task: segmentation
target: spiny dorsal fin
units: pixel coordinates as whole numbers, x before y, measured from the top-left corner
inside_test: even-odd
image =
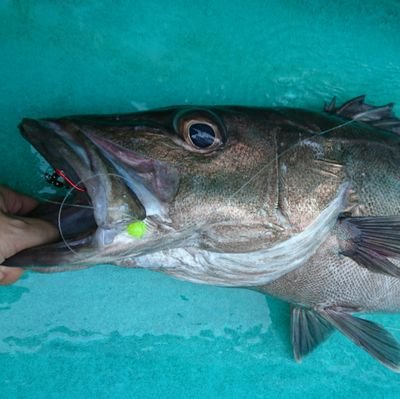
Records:
[[[325,103],[324,111],[328,113],[338,115],[348,119],[354,119],[368,124],[378,128],[400,134],[400,120],[394,115],[393,110],[394,103],[390,103],[382,106],[375,106],[365,103],[365,94],[354,98],[348,101],[339,107],[336,107],[336,97],[333,98],[329,104]]]
[[[400,347],[398,343],[392,335],[382,327],[371,321],[355,317],[350,314],[333,308],[321,310],[321,315],[335,327],[357,345],[359,346],[385,366],[397,372],[400,372]]]
[[[333,327],[315,311],[308,309],[292,306],[291,309],[291,340],[295,359],[299,362],[309,353],[327,338],[333,332]]]
[[[342,254],[351,258],[361,266],[365,267],[371,271],[391,275],[391,276],[400,277],[400,267],[393,263],[389,258],[400,259],[400,216],[391,216],[375,217],[370,216],[366,217],[344,217],[340,219],[339,224],[338,237],[340,246],[342,250]]]

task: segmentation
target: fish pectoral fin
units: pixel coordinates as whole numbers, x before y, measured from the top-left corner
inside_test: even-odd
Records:
[[[320,311],[321,316],[357,345],[363,349],[374,358],[380,362],[385,366],[397,372],[400,372],[400,348],[399,344],[389,332],[379,325],[371,321],[356,317],[342,310],[334,308],[328,308]]]
[[[400,119],[395,116],[393,112],[394,103],[390,103],[382,106],[375,106],[365,103],[365,95],[361,95],[348,101],[339,107],[336,107],[336,98],[334,97],[329,104],[325,104],[324,111],[330,114],[338,115],[348,119],[351,119],[366,123],[378,128],[400,134]]]
[[[291,339],[295,360],[299,362],[308,354],[328,337],[332,333],[333,329],[332,325],[316,312],[310,309],[301,308],[296,306],[291,306]]]
[[[339,227],[337,235],[342,254],[351,258],[360,265],[374,272],[400,277],[400,266],[392,262],[389,258],[396,259],[400,259],[400,217],[396,216],[368,217],[344,217],[339,220]]]

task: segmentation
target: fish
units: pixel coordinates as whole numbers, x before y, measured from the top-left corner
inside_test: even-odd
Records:
[[[337,107],[335,98],[320,111],[283,107],[203,106],[176,106],[134,113],[105,115],[83,115],[38,119],[23,119],[19,127],[22,134],[55,170],[45,176],[48,181],[64,190],[63,200],[54,203],[42,202],[32,215],[51,221],[59,228],[61,240],[25,250],[7,260],[7,265],[27,267],[40,272],[73,270],[104,263],[127,267],[149,269],[196,283],[246,288],[287,301],[291,307],[291,341],[295,360],[300,361],[337,330],[389,369],[400,372],[400,344],[384,327],[359,315],[361,313],[400,312],[400,121],[395,115],[392,103],[382,106],[367,105],[364,96],[359,96]]]

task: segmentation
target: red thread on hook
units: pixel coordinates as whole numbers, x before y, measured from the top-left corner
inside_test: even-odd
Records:
[[[65,175],[64,171],[63,171],[59,169],[55,169],[56,174],[63,178],[63,179],[67,182],[74,188],[79,191],[83,192],[87,191],[85,190],[87,189],[80,187],[73,182]]]

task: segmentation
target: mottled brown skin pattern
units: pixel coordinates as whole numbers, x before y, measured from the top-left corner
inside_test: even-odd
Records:
[[[293,303],[291,314],[291,338],[295,358],[300,361],[336,328],[376,359],[395,371],[400,371],[400,346],[389,333],[375,323],[352,315],[356,312],[400,311],[400,121],[393,113],[393,104],[376,107],[365,103],[363,95],[349,101],[337,108],[334,98],[321,113],[289,108],[204,107],[176,107],[124,115],[66,117],[57,119],[23,120],[20,127],[23,134],[56,170],[61,169],[74,181],[84,184],[85,192],[80,192],[62,222],[70,243],[64,241],[24,251],[7,261],[10,265],[39,266],[39,271],[59,271],[107,262],[122,266],[138,267],[159,271],[194,282],[251,288]],[[147,230],[142,237],[132,239],[126,229],[133,221],[140,221]],[[51,221],[49,206],[40,215]]]
[[[208,227],[196,243],[197,248],[221,252],[251,252],[283,242],[308,227],[337,195],[340,186],[347,182],[352,190],[348,197],[348,214],[371,216],[400,215],[400,172],[400,137],[355,121],[348,125],[342,126],[347,120],[327,114],[294,109],[263,109],[240,107],[177,107],[135,114],[103,116],[80,116],[49,120],[74,133],[73,139],[90,149],[94,148],[88,137],[94,135],[149,159],[160,161],[169,171],[174,170],[179,179],[177,191],[161,200],[168,210],[169,223],[177,231],[203,225]],[[335,230],[306,265],[267,285],[259,287],[260,291],[306,307],[317,308],[336,306],[365,311],[394,311],[400,309],[399,279],[379,273],[372,273],[342,254],[340,245],[341,231]],[[190,146],[185,138],[185,127],[192,119],[210,124],[219,132],[217,146],[201,152]],[[102,181],[104,192],[111,193],[110,204],[121,203],[129,194],[119,178]],[[140,213],[140,205],[130,198],[132,212]],[[157,191],[162,194],[174,183],[167,183]],[[111,221],[122,216],[117,213],[106,218]],[[29,125],[25,123],[23,130],[38,129]],[[107,171],[110,165],[101,167]],[[154,174],[147,179],[154,179]]]
[[[278,118],[274,123],[279,123],[281,117],[274,113],[253,109],[235,107],[230,108],[207,108],[194,114],[190,112],[188,116],[204,121],[210,120],[207,110],[211,109],[224,127],[223,140],[224,144],[214,151],[207,153],[194,152],[185,142],[180,131],[174,131],[172,125],[177,113],[176,109],[140,113],[137,121],[132,120],[132,115],[126,117],[130,121],[124,121],[122,117],[118,117],[122,127],[105,127],[103,118],[97,134],[141,155],[164,162],[176,168],[179,176],[179,189],[173,201],[169,204],[169,215],[174,227],[179,230],[201,223],[215,226],[214,234],[203,237],[202,248],[211,248],[222,251],[243,252],[268,246],[289,236],[294,232],[283,229],[275,211],[278,207],[277,134],[278,127],[271,124],[271,119]],[[260,167],[264,168],[248,188],[240,190],[241,186],[260,171]],[[132,126],[135,122],[139,128],[132,132]],[[156,121],[151,126],[145,121]],[[93,125],[87,128],[93,131]],[[109,121],[114,121],[112,116]]]
[[[113,142],[138,153],[173,165],[177,168],[180,180],[179,190],[168,212],[176,229],[203,221],[215,225],[214,234],[204,236],[201,247],[221,251],[249,251],[272,245],[284,240],[308,226],[336,195],[341,183],[349,182],[356,198],[350,205],[351,213],[358,215],[400,215],[400,166],[399,138],[393,134],[378,130],[358,122],[339,128],[319,137],[314,134],[343,124],[344,119],[324,114],[294,109],[269,110],[234,107],[205,108],[216,115],[225,127],[222,147],[207,154],[193,152],[182,146],[183,139],[180,133],[171,129],[176,110],[165,110],[139,114],[136,122],[130,116],[117,117],[121,127],[102,125],[97,134],[112,138]],[[366,270],[349,258],[342,255],[335,232],[305,266],[264,287],[259,287],[260,291],[303,306],[312,307],[341,306],[368,311],[394,311],[400,309],[400,283],[398,279]],[[209,115],[201,110],[195,113],[196,118],[207,121]],[[152,128],[143,128],[143,121],[156,121]],[[241,189],[256,173],[257,177]],[[132,133],[132,126],[135,122],[138,128]],[[116,119],[109,117],[110,122]]]
[[[122,127],[100,128],[97,134],[109,137],[120,145],[141,154],[173,165],[178,170],[180,181],[179,190],[168,211],[175,228],[179,229],[202,222],[215,226],[213,233],[204,236],[200,247],[221,251],[239,252],[254,250],[281,242],[308,226],[336,195],[340,184],[347,181],[354,192],[348,207],[352,215],[400,215],[399,139],[396,135],[372,128],[365,124],[356,122],[333,130],[319,137],[315,134],[343,124],[343,119],[325,114],[293,109],[262,109],[231,107],[205,108],[211,111],[224,126],[222,147],[207,154],[194,152],[182,146],[183,138],[179,131],[171,129],[177,110],[165,110],[145,113],[138,116],[136,131],[132,134],[132,115],[126,116],[130,126],[124,128],[124,117],[118,117]],[[268,285],[258,288],[262,292],[311,308],[338,306],[365,311],[394,311],[400,309],[400,283],[398,279],[366,270],[349,258],[342,255],[335,230],[331,236],[305,266]],[[200,110],[188,115],[206,121],[210,119],[207,112]],[[151,129],[142,127],[147,120],[158,122]]]
[[[329,199],[340,181],[349,181],[355,193],[355,200],[350,208],[352,214],[366,216],[383,216],[400,215],[400,175],[399,171],[400,153],[398,138],[388,133],[370,128],[363,124],[356,123],[332,132],[318,140],[323,148],[323,155],[317,151],[306,150],[298,161],[297,156],[288,154],[280,158],[280,164],[286,163],[287,171],[282,177],[281,204],[287,203],[287,208],[283,207],[291,222],[298,226],[306,225]],[[331,235],[306,265],[259,289],[261,291],[293,303],[312,308],[341,307],[367,312],[378,311],[392,312],[400,310],[400,282],[398,278],[368,271],[346,256],[342,255],[338,239],[340,232],[333,231]],[[321,167],[321,158],[329,163],[325,166],[330,169],[330,173],[326,174],[326,168]]]

